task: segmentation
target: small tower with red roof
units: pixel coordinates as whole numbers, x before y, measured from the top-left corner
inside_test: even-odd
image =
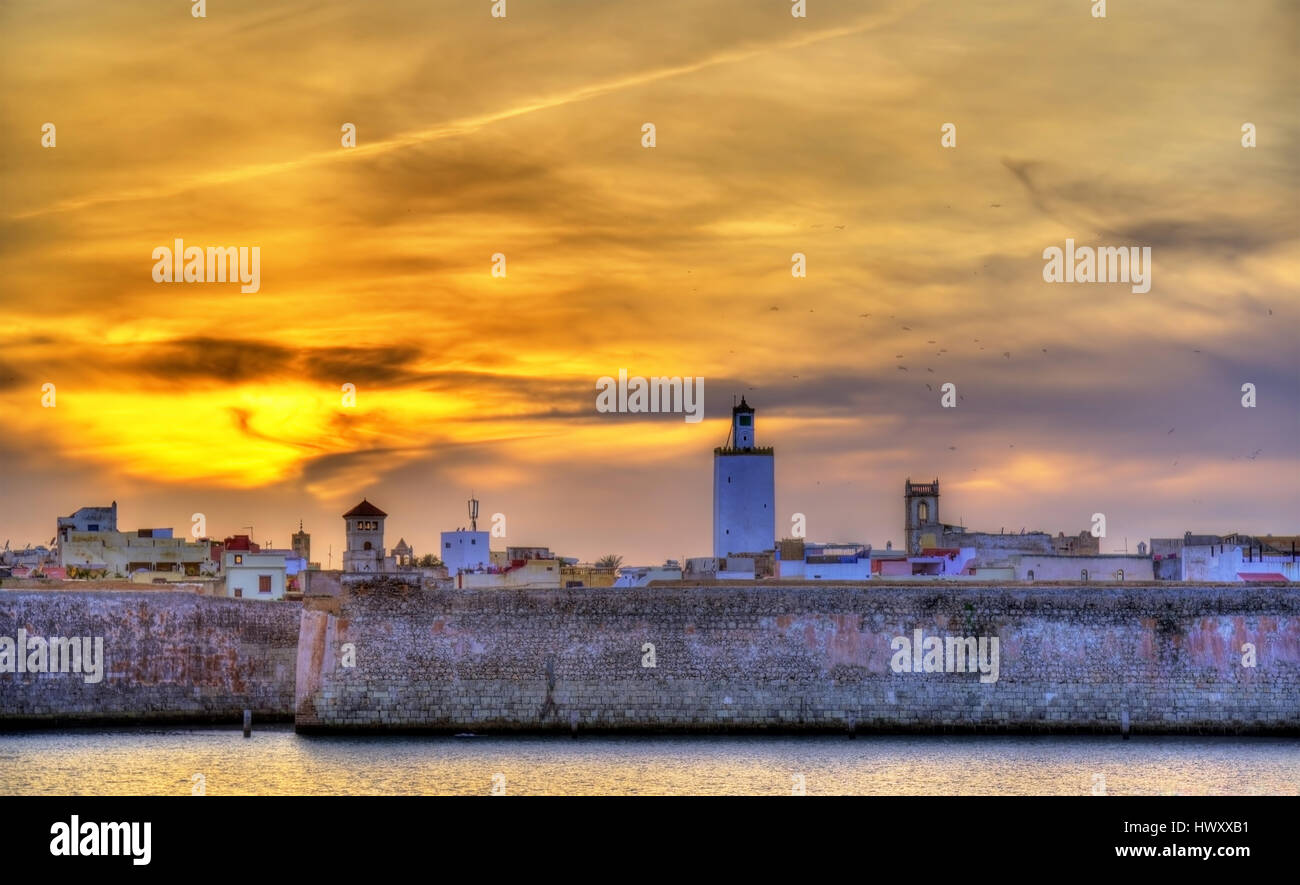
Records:
[[[346,525],[346,547],[343,557],[343,571],[349,573],[381,573],[384,569],[384,520],[387,514],[363,498],[362,502],[343,515]]]

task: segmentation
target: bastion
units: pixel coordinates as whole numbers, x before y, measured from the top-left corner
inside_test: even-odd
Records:
[[[4,728],[171,723],[239,723],[244,709],[252,710],[255,722],[291,720],[302,603],[231,599],[168,591],[0,591],[0,724],[0,726]],[[84,654],[80,668],[42,666],[41,647],[55,640],[81,639],[84,650],[102,648],[102,673],[89,675]],[[25,651],[21,673],[16,660],[5,660],[5,636],[16,652],[20,639]]]
[[[1300,593],[1286,588],[1241,586],[997,586],[962,584],[830,585],[760,584],[492,591],[436,590],[381,583],[355,589],[327,610],[308,605],[301,617],[294,716],[299,732],[571,733],[624,732],[884,732],[1300,734]]]

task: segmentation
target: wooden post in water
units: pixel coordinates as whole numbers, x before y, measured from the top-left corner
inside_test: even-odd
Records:
[[[251,709],[245,709],[243,712],[243,736],[248,739],[251,735],[252,721],[252,714]]]

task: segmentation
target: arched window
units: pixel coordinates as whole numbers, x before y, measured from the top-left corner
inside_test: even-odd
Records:
[[[928,502],[921,501],[918,505],[917,511],[918,521],[924,523],[929,521],[929,509]]]
[[[364,543],[363,549],[367,551],[372,550],[372,544],[369,540]]]
[[[1121,569],[1117,571],[1117,580],[1121,582],[1124,580],[1124,571]]]
[[[1084,583],[1088,581],[1088,572],[1086,568],[1081,571],[1081,579]]]
[[[1035,575],[1034,570],[1028,570],[1028,580],[1032,582],[1035,580]]]

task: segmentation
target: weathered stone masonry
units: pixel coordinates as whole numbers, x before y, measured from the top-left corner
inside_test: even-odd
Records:
[[[967,586],[747,587],[477,591],[434,591],[383,587],[355,593],[334,613],[304,610],[298,653],[296,720],[298,730],[561,731],[627,730],[934,731],[1118,731],[1125,713],[1134,732],[1300,733],[1300,593],[1290,589],[1241,587],[1069,587],[1005,589]],[[890,640],[920,628],[927,634],[1000,637],[1000,678],[981,685],[978,673],[893,673]],[[341,667],[341,647],[355,643],[356,667]],[[643,668],[643,642],[655,644],[656,668]],[[1255,644],[1257,667],[1243,667],[1241,646]]]
[[[301,618],[301,603],[216,598],[176,592],[0,591],[0,634],[15,639],[19,628],[34,636],[103,636],[104,676],[100,683],[90,684],[74,673],[0,673],[0,728],[138,722],[241,722],[243,709],[252,709],[255,722],[291,718],[294,689],[296,650]]]

